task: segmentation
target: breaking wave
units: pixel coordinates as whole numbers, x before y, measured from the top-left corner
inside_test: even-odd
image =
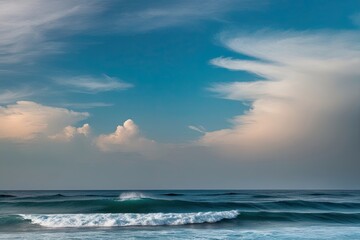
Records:
[[[111,214],[60,214],[38,215],[18,215],[26,220],[30,220],[32,224],[37,224],[46,227],[54,228],[73,227],[103,227],[126,226],[149,226],[172,225],[198,224],[203,223],[213,223],[221,221],[225,219],[235,219],[239,214],[239,212],[235,210],[230,211],[208,212],[184,213],[159,213],[137,214],[133,213]]]
[[[132,200],[149,199],[152,197],[150,196],[140,192],[123,192],[125,193],[121,193],[119,197],[119,200],[123,201]]]

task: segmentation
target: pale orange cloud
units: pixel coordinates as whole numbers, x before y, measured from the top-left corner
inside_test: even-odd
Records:
[[[66,126],[71,125],[87,118],[89,114],[85,112],[77,112],[62,108],[46,106],[30,101],[18,101],[17,103],[5,106],[6,107],[0,107],[0,138],[18,140],[29,140],[41,135],[47,136],[58,132]]]
[[[142,136],[137,125],[131,119],[127,119],[122,125],[117,126],[116,131],[110,134],[105,134],[101,135],[97,138],[96,143],[100,150],[107,152],[136,152],[143,153],[156,150],[157,144],[155,141],[146,138]]]
[[[232,100],[246,101],[250,102],[250,109],[243,115],[236,116],[232,120],[232,127],[205,133],[197,143],[243,159],[276,159],[279,153],[289,157],[293,153],[291,148],[307,154],[317,148],[326,148],[330,152],[334,150],[345,151],[341,145],[348,146],[360,140],[352,132],[358,121],[360,105],[360,48],[358,43],[360,39],[360,32],[340,32],[335,35],[327,32],[314,33],[308,32],[262,32],[252,35],[227,36],[222,39],[226,47],[236,52],[250,56],[257,60],[243,60],[227,58],[217,58],[210,61],[213,65],[231,70],[246,71],[257,75],[253,81],[247,82],[219,83],[209,88],[220,97]],[[329,157],[325,151],[323,151],[324,159]],[[359,151],[353,148],[353,155]]]
[[[79,135],[88,136],[90,133],[90,125],[88,124],[84,124],[83,126],[78,128],[71,126],[66,126],[61,132],[51,136],[49,136],[49,138],[54,140],[61,141],[69,141],[73,139],[74,137]]]

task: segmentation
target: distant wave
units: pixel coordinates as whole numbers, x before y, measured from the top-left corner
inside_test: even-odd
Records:
[[[0,198],[8,198],[17,197],[15,195],[5,194],[0,194]]]
[[[221,221],[225,219],[234,219],[239,215],[239,211],[233,210],[231,211],[207,212],[185,213],[159,213],[137,214],[132,213],[114,214],[60,214],[38,215],[18,215],[26,220],[30,220],[32,224],[37,224],[46,227],[54,228],[71,227],[102,227],[125,226],[147,226],[170,225],[201,224],[199,223],[213,223]]]
[[[279,200],[277,201],[272,201],[260,203],[261,204],[265,206],[280,208],[295,208],[295,209],[299,208],[320,209],[353,209],[358,208],[360,207],[360,203],[358,202],[349,202],[327,201],[321,201],[299,200]]]
[[[57,193],[59,194],[42,195],[32,196],[18,197],[18,199],[37,199],[41,200],[63,198],[75,198],[92,197],[117,197],[117,195],[110,195],[92,194],[79,195],[73,194],[63,194]]]
[[[185,194],[175,193],[165,193],[160,195],[167,196],[182,196]]]
[[[200,201],[189,201],[174,199],[168,199],[154,198],[150,195],[138,194],[131,193],[126,195],[120,195],[119,198],[105,199],[101,199],[67,200],[63,198],[50,201],[10,201],[10,199],[5,201],[0,201],[0,207],[21,208],[21,212],[28,212],[29,208],[41,209],[41,213],[56,213],[60,211],[64,213],[78,212],[87,213],[144,213],[167,212],[181,212],[218,211],[226,211],[234,209],[243,211],[245,210],[264,211],[268,210],[285,211],[301,210],[310,211],[360,211],[360,202],[343,202],[291,200],[265,201],[255,202],[257,201],[238,201],[234,202],[230,201],[224,202]]]
[[[227,192],[223,193],[217,193],[203,194],[199,194],[199,196],[226,196],[237,195],[241,195],[241,193],[233,192]]]
[[[257,199],[263,199],[274,198],[274,196],[263,194],[256,194],[258,195],[253,195],[250,197]]]
[[[243,222],[244,221],[267,222],[265,221],[286,222],[301,222],[305,221],[312,222],[318,222],[341,223],[360,223],[360,213],[356,212],[352,213],[340,212],[305,212],[283,211],[258,211],[256,212],[242,212],[238,219]]]
[[[48,200],[62,198],[74,198],[93,197],[98,197],[105,198],[114,197],[118,197],[118,195],[110,194],[64,194],[57,193],[57,194],[37,195],[20,195],[0,194],[0,199],[3,198],[16,198],[16,200]]]
[[[119,199],[119,200],[123,201],[132,200],[149,199],[154,199],[149,195],[145,194],[141,192],[124,192],[120,194]]]
[[[25,196],[20,195],[16,196],[17,195],[10,195],[8,196],[14,197],[18,200],[40,200],[55,199],[59,198],[68,197],[62,194],[48,194],[50,195],[45,195],[29,196],[23,195]],[[1,198],[1,194],[0,196]]]

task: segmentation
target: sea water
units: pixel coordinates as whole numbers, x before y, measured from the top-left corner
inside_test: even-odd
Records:
[[[335,239],[360,239],[360,191],[308,191],[240,190],[219,190],[167,191],[160,191],[0,191],[0,239],[155,239]]]

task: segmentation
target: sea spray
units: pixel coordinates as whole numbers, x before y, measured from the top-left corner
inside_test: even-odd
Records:
[[[134,200],[138,200],[147,198],[151,198],[151,196],[145,194],[140,192],[124,192],[120,194],[119,199],[121,201]]]

